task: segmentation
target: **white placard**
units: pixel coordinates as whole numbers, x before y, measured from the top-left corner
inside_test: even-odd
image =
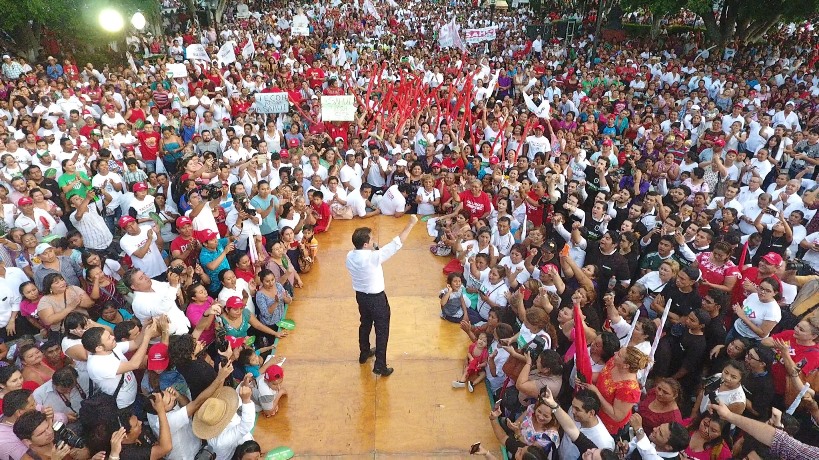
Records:
[[[275,113],[285,113],[289,111],[289,106],[288,93],[284,92],[279,92],[277,93],[259,93],[255,94],[255,109],[256,113],[262,113],[266,114]]]
[[[166,65],[166,73],[171,74],[172,78],[184,78],[188,76],[187,67],[182,63],[170,63]]]
[[[208,62],[210,62],[210,59],[203,44],[190,44],[186,49],[186,55],[187,59]]]
[[[236,61],[235,50],[235,45],[233,41],[228,41],[220,48],[217,54],[217,59],[220,64],[230,64]]]
[[[321,112],[323,121],[354,121],[354,117],[356,110],[356,103],[354,95],[346,95],[342,96],[321,96]]]
[[[309,20],[306,16],[302,14],[298,14],[293,17],[291,25],[291,36],[309,36]]]
[[[478,43],[484,41],[492,41],[496,39],[497,30],[497,26],[493,26],[489,27],[474,29],[464,29],[464,41],[469,44]]]

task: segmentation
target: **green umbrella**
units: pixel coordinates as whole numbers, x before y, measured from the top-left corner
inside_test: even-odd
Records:
[[[294,453],[290,447],[280,446],[268,452],[265,457],[265,460],[286,460],[292,458],[294,455]]]
[[[284,319],[275,324],[279,327],[279,328],[289,330],[294,330],[296,326],[295,322],[293,320],[289,319]]]

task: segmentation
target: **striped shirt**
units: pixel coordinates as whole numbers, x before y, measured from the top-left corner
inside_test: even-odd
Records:
[[[78,221],[76,217],[77,211],[72,212],[70,216],[70,221],[82,236],[85,247],[95,250],[105,250],[112,244],[113,236],[105,221],[97,209],[97,203],[93,202],[88,204],[88,210]]]

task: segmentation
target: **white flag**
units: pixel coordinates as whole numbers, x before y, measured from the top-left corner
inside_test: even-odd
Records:
[[[369,14],[373,16],[377,21],[381,21],[381,18],[374,5],[372,1],[373,0],[365,0],[363,5],[364,7],[364,11]]]
[[[217,61],[221,64],[225,65],[230,64],[236,61],[236,59],[234,47],[235,45],[233,41],[227,41],[219,50],[217,54]]]
[[[248,40],[242,50],[242,55],[245,59],[249,59],[255,55],[256,49],[252,37],[248,33]]]
[[[186,49],[186,58],[191,60],[195,60],[207,62],[210,62],[210,58],[206,51],[205,47],[201,44],[190,44]]]

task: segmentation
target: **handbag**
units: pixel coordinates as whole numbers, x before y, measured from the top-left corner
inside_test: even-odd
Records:
[[[213,449],[208,445],[204,444],[196,454],[193,460],[216,460],[216,455]]]

